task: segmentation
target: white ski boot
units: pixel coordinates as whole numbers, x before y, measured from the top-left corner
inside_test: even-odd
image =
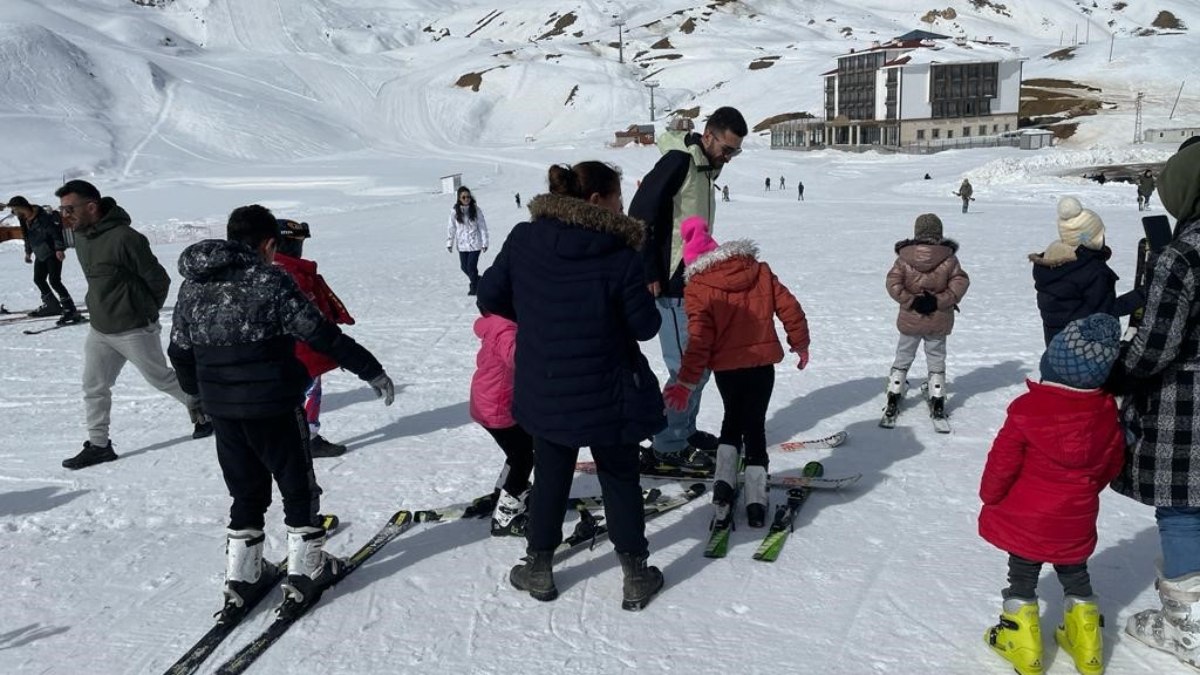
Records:
[[[326,530],[320,527],[307,526],[298,528],[288,527],[288,575],[283,587],[285,597],[284,604],[280,609],[281,614],[287,610],[289,605],[306,607],[317,601],[325,589],[338,580],[345,562],[322,550],[326,540]]]
[[[899,408],[907,390],[906,369],[892,368],[889,374],[887,386],[885,391],[886,399],[880,426],[886,428],[893,428],[899,413]]]
[[[739,460],[739,453],[737,448],[732,445],[722,444],[718,445],[714,475],[713,498],[714,512],[713,527],[725,526],[732,521],[732,510],[736,499],[737,471]]]
[[[1158,578],[1156,584],[1163,608],[1141,611],[1129,619],[1126,626],[1126,633],[1150,646],[1172,654],[1185,664],[1200,669],[1200,573],[1193,573],[1183,577],[1171,579]]]
[[[226,579],[223,591],[225,602],[219,616],[238,611],[268,594],[278,576],[278,569],[274,564],[264,560],[263,553],[265,537],[263,531],[254,529],[227,530],[226,556]]]
[[[491,521],[491,536],[524,536],[528,519],[527,506],[531,488],[527,489],[519,495],[515,496],[501,489]]]
[[[768,494],[767,471],[766,467],[758,465],[748,465],[744,473],[744,490],[748,523],[751,528],[764,528],[768,506]]]

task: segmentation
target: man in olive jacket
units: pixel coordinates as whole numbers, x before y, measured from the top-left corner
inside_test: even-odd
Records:
[[[63,461],[64,468],[75,469],[117,459],[109,434],[112,400],[111,389],[126,362],[132,362],[151,385],[177,399],[186,406],[195,426],[194,439],[211,435],[212,427],[201,410],[199,401],[182,390],[175,372],[167,364],[159,336],[161,328],[157,320],[170,288],[170,278],[151,251],[147,239],[131,227],[129,214],[110,197],[102,198],[96,187],[85,181],[72,179],[56,191],[65,225],[75,230],[77,255],[88,284],[86,301],[90,314],[90,326],[84,349],[83,387],[88,436],[80,453]]]

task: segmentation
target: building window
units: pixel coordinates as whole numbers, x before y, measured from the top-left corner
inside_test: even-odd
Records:
[[[1010,130],[1010,124],[1007,124],[1007,122],[1004,126],[1004,131],[1006,131],[1006,132]]]
[[[954,130],[952,129],[947,129],[947,133],[946,135],[947,139],[951,139],[954,138]]]
[[[971,128],[968,126],[964,126],[962,132],[962,136],[965,137],[970,137],[971,135]]]
[[[987,125],[979,125],[978,129],[979,133],[980,136],[984,136],[987,135]]]
[[[931,67],[931,103],[933,118],[980,116],[990,114],[990,104],[992,99],[996,97],[998,88],[998,63],[984,63],[980,64],[957,64],[935,65]]]
[[[998,133],[999,131],[999,125],[997,124],[993,124],[992,126],[992,130],[993,134]]]
[[[939,139],[940,137],[940,129],[936,128],[935,128],[933,129],[932,130],[932,139]]]
[[[916,133],[916,136],[917,140],[925,140],[925,130],[923,129],[918,129]]]

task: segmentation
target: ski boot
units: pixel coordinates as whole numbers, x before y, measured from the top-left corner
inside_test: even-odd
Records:
[[[988,629],[984,636],[985,642],[998,654],[1012,664],[1017,673],[1021,675],[1041,675],[1044,671],[1042,663],[1043,645],[1042,647],[1037,601],[1014,597],[1005,600],[998,624]]]
[[[317,434],[310,437],[310,455],[314,458],[338,457],[348,451],[346,445],[333,443],[326,440],[321,435]]]
[[[84,317],[79,313],[72,299],[68,296],[64,296],[60,301],[60,305],[62,310],[60,318],[56,322],[57,325],[63,326],[84,321]]]
[[[495,509],[492,514],[491,525],[491,536],[524,536],[528,519],[527,506],[530,493],[529,487],[519,495],[515,496],[502,489],[499,494]]]
[[[226,579],[223,591],[224,605],[216,615],[218,621],[237,620],[246,610],[247,605],[251,606],[269,593],[278,574],[278,568],[272,563],[263,559],[264,537],[262,530],[247,529],[243,530],[228,530],[226,552],[227,556]]]
[[[945,398],[945,373],[929,373],[928,380],[926,384],[926,392],[931,415],[936,418],[943,419],[946,417],[944,410]]]
[[[659,568],[647,565],[648,553],[635,554],[623,553],[617,553],[624,575],[622,609],[630,611],[638,611],[645,608],[650,601],[662,588],[664,584],[664,578]]]
[[[885,391],[886,397],[880,426],[887,428],[892,428],[899,413],[899,408],[907,390],[906,369],[892,368],[888,377],[888,383]]]
[[[744,490],[748,523],[751,528],[760,528],[765,526],[768,507],[768,488],[766,467],[758,465],[748,465],[744,473]]]
[[[1130,618],[1125,629],[1128,634],[1147,645],[1172,654],[1182,662],[1196,668],[1200,668],[1200,573],[1193,573],[1183,577],[1171,579],[1159,577],[1156,584],[1162,605],[1161,609],[1144,610]]]
[[[717,449],[716,466],[714,472],[713,500],[714,514],[712,529],[731,526],[733,519],[733,507],[736,499],[737,471],[739,461],[738,450],[734,445],[721,444]]]
[[[1059,646],[1073,658],[1076,670],[1083,675],[1099,675],[1104,672],[1103,657],[1102,628],[1104,623],[1095,599],[1069,596],[1065,599],[1064,618],[1063,623],[1056,628],[1055,639]]]
[[[62,314],[63,310],[58,299],[52,294],[44,294],[42,297],[42,305],[29,313],[28,316],[33,317],[44,317],[57,316]]]
[[[325,528],[313,526],[288,527],[287,539],[288,547],[288,576],[282,587],[284,591],[284,601],[278,611],[281,616],[302,613],[320,598],[324,590],[337,581],[345,562],[323,550],[327,535]]]
[[[515,566],[511,569],[509,577],[510,583],[516,589],[528,592],[530,596],[539,601],[551,601],[557,598],[558,592],[553,579],[552,566],[554,551],[527,551],[526,556],[522,559],[523,563]]]

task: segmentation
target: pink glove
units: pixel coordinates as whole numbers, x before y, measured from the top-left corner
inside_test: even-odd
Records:
[[[809,352],[807,348],[798,352],[799,361],[797,367],[800,370],[804,370],[809,362]]]
[[[691,392],[691,388],[679,383],[675,383],[665,387],[663,391],[663,398],[667,408],[672,411],[679,412],[686,410]]]

